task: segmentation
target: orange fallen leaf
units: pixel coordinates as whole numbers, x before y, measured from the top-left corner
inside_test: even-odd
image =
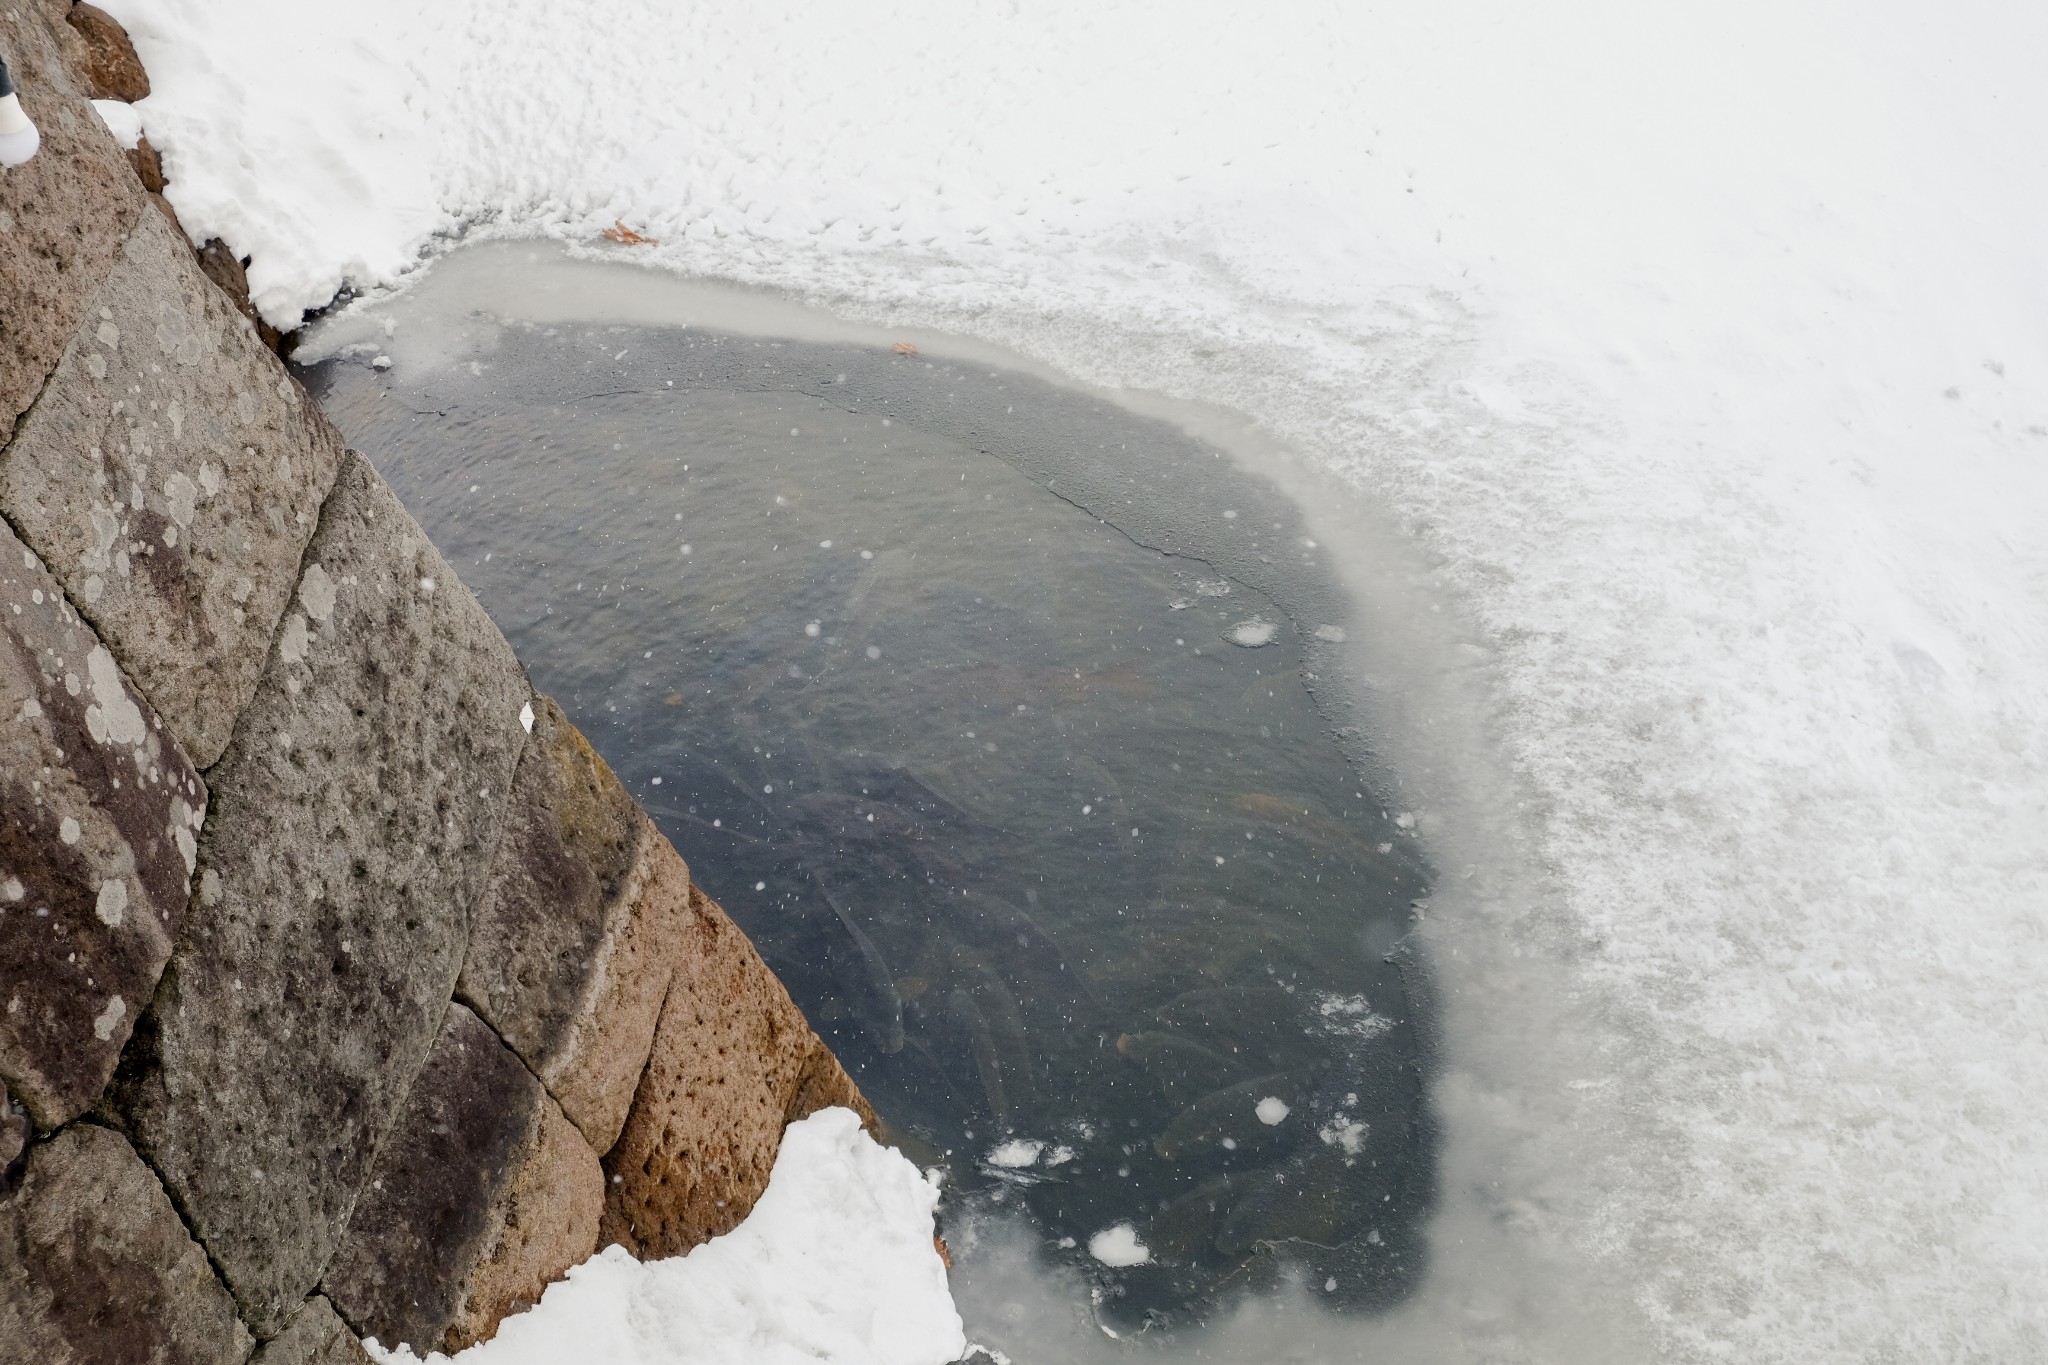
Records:
[[[622,220],[615,220],[614,228],[602,230],[601,235],[607,239],[623,245],[658,245],[660,240],[644,236],[625,226]]]
[[[933,1240],[935,1249],[941,1260],[944,1267],[950,1270],[953,1264],[949,1249],[943,1238],[935,1236]]]
[[[894,343],[893,348],[896,353],[904,355],[914,355],[919,353],[918,347],[908,342],[901,341]]]

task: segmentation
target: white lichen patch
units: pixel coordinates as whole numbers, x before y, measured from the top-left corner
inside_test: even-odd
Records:
[[[279,638],[279,655],[285,663],[302,663],[307,655],[309,640],[306,617],[298,612],[293,612],[286,619]]]
[[[336,600],[336,591],[333,581],[320,564],[316,563],[308,568],[300,584],[299,597],[309,617],[316,622],[325,622],[332,616]]]
[[[125,878],[111,878],[101,883],[95,908],[96,917],[109,928],[118,927],[124,922],[128,899],[128,894]]]
[[[118,995],[111,997],[93,1021],[93,1029],[96,1037],[101,1041],[110,1041],[115,1030],[126,1015],[125,1001]]]
[[[141,745],[147,737],[147,730],[139,707],[129,695],[113,656],[103,645],[96,645],[88,656],[88,667],[95,704],[87,706],[86,725],[95,741],[130,747]]]
[[[182,472],[173,472],[165,481],[165,499],[170,516],[181,527],[188,527],[196,513],[200,490],[191,478]]]

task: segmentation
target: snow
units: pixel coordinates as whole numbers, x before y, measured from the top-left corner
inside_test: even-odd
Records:
[[[1254,1111],[1256,1116],[1263,1125],[1276,1126],[1285,1120],[1291,1112],[1291,1106],[1276,1096],[1267,1096],[1257,1101]]]
[[[156,92],[136,106],[187,229],[249,254],[256,302],[282,324],[341,285],[398,283],[452,231],[548,234],[598,254],[774,288],[914,336],[928,355],[958,332],[1082,378],[1235,409],[1306,471],[1368,495],[1384,534],[1358,535],[1321,497],[1313,537],[1369,596],[1349,644],[1369,666],[1412,825],[1446,874],[1423,923],[1446,1008],[1437,1103],[1449,1164],[1429,1288],[1392,1323],[1453,1358],[1616,1359],[2020,1359],[2048,1357],[2048,1182],[2037,1105],[2048,1062],[2048,355],[2045,161],[2047,10],[1997,1],[1728,3],[1083,4],[1083,0],[552,6],[530,0],[280,7],[244,0],[107,0],[135,36]],[[616,219],[662,244],[601,244]]]
[[[907,1159],[867,1137],[852,1111],[833,1107],[788,1127],[766,1191],[742,1225],[676,1259],[642,1263],[615,1245],[549,1288],[535,1308],[505,1321],[496,1336],[453,1357],[461,1365],[560,1365],[588,1361],[616,1365],[941,1365],[960,1358],[967,1346],[932,1236],[937,1190]],[[381,1365],[418,1365],[411,1350],[369,1345]]]
[[[133,151],[139,144],[142,133],[141,117],[130,103],[114,100],[94,99],[91,104],[121,147]]]

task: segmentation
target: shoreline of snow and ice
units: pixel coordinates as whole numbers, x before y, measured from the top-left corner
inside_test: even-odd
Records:
[[[875,1143],[849,1109],[829,1108],[788,1126],[766,1191],[741,1226],[676,1258],[642,1263],[616,1244],[570,1272],[534,1308],[504,1320],[493,1338],[450,1357],[434,1351],[424,1358],[432,1365],[550,1365],[577,1360],[601,1360],[610,1365],[809,1365],[820,1360],[856,1365],[945,1365],[962,1357],[967,1347],[933,1240],[938,1187],[898,1152]],[[373,1341],[365,1344],[380,1365],[420,1365],[421,1357],[402,1344],[387,1348]]]
[[[784,292],[862,320],[970,335],[1101,386],[1138,388],[1241,412],[1310,479],[1338,478],[1367,497],[1399,543],[1349,546],[1360,583],[1387,587],[1368,667],[1400,722],[1388,732],[1448,876],[1425,927],[1445,991],[1447,1187],[1434,1286],[1370,1332],[1436,1359],[2022,1359],[2048,1349],[2048,1182],[2029,1096],[2047,1067],[2048,695],[2048,263],[2031,242],[2048,183],[2034,137],[2048,103],[2028,61],[2048,43],[2048,16],[1988,2],[1947,10],[1742,2],[1684,15],[1625,5],[1208,8],[906,3],[846,11],[800,5],[414,6],[371,0],[342,14],[184,0],[116,0],[157,92],[138,107],[187,229],[252,254],[251,291],[273,322],[325,302],[342,282],[392,286],[454,234],[537,233],[587,245],[616,218],[663,244],[606,253]]]

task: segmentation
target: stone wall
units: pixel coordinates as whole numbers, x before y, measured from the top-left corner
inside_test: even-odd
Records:
[[[88,5],[15,0],[0,13],[0,45],[46,141],[36,160],[0,178],[0,1342],[37,1361],[337,1363],[364,1359],[358,1336],[453,1350],[486,1336],[572,1266],[614,1240],[643,1256],[673,1255],[738,1223],[763,1188],[786,1122],[833,1103],[873,1114],[765,965],[554,702],[534,692],[511,649],[370,464],[343,444],[234,295],[242,265],[215,242],[195,252],[163,198],[154,154],[117,147],[87,99],[140,97],[148,82],[118,26]]]

